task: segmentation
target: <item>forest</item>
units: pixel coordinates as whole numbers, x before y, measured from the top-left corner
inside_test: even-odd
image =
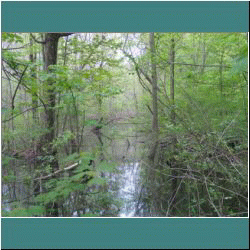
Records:
[[[248,217],[248,33],[39,33],[8,33],[2,32],[1,79],[1,211],[3,217]]]

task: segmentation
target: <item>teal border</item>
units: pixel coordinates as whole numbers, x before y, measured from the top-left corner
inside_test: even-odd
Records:
[[[5,249],[11,248],[16,249],[47,248],[74,249],[88,249],[92,248],[107,249],[135,248],[146,249],[163,249],[170,248],[179,249],[188,248],[199,249],[203,248],[212,249],[220,248],[225,249],[241,249],[248,248],[248,219],[230,219],[226,218],[222,219],[194,219],[190,218],[184,219],[136,218],[122,219],[124,218],[106,219],[84,218],[72,219],[68,218],[60,219],[43,218],[37,219],[22,219],[2,219],[2,248]]]
[[[248,24],[249,14],[248,2],[139,2],[14,2],[8,2],[2,1],[1,6],[2,32],[148,32],[152,31],[157,32],[249,32]],[[168,248],[208,248],[227,248],[248,249],[248,218],[224,218],[220,219],[206,218],[188,218],[184,219],[162,218],[133,218],[129,219],[117,218],[112,219],[102,218],[98,219],[88,218],[3,218],[1,219],[2,233],[2,249],[57,248],[67,249],[72,248],[155,248],[163,249]]]
[[[189,2],[185,1],[177,2],[161,2],[157,1],[147,2],[126,2],[122,1],[116,2],[73,2],[62,2],[58,1],[52,2],[44,2],[38,1],[32,2],[8,2],[2,1],[2,31],[7,32],[107,32],[148,32],[152,31],[157,32],[248,32],[249,27],[248,22],[249,13],[248,2]]]

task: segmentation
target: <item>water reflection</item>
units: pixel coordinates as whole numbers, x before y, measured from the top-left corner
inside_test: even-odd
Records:
[[[140,171],[139,164],[138,162],[136,163],[132,163],[124,165],[119,168],[121,172],[119,180],[120,185],[118,193],[118,197],[122,200],[123,205],[120,210],[119,215],[119,217],[134,217],[136,213],[137,203],[137,196],[139,188],[139,173]]]

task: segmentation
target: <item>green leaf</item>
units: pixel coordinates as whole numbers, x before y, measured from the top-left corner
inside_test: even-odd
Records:
[[[88,213],[81,215],[81,217],[99,217],[102,215],[97,214]]]
[[[103,185],[107,184],[107,180],[105,178],[97,177],[99,178],[94,178],[90,180],[87,184],[87,186],[98,185]]]

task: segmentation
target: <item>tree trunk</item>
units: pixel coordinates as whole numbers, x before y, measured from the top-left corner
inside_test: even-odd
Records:
[[[151,75],[152,93],[152,113],[153,117],[152,122],[152,143],[153,143],[151,152],[150,157],[154,166],[152,167],[155,167],[155,158],[157,150],[158,142],[158,115],[157,86],[157,80],[156,61],[155,45],[154,38],[154,34],[153,31],[150,35],[149,41],[150,45],[151,63],[151,69],[152,77]]]
[[[151,58],[152,76],[152,109],[153,113],[152,128],[154,134],[157,135],[158,131],[158,114],[157,95],[157,76],[156,67],[155,48],[154,37],[154,33],[150,33],[150,42]]]
[[[174,101],[174,70],[175,52],[175,43],[174,38],[171,39],[170,52],[170,84],[170,91],[171,109],[171,120],[174,125],[175,123],[175,118]]]
[[[203,33],[203,37],[202,52],[202,61],[201,74],[204,74],[206,61],[207,54],[206,49],[206,44],[205,40],[204,35]]]
[[[49,77],[47,83],[48,105],[46,116],[46,124],[48,131],[45,137],[46,139],[47,150],[46,154],[50,156],[51,160],[49,163],[53,172],[59,169],[58,161],[57,156],[57,152],[55,148],[53,148],[53,141],[55,138],[55,114],[56,94],[54,85],[55,81],[55,77]],[[52,65],[56,65],[57,61],[57,56],[58,42],[60,37],[70,35],[67,33],[45,33],[44,56],[44,69],[49,73],[53,73],[53,70],[49,68]],[[47,208],[47,216],[58,217],[58,210],[59,206],[57,202],[53,202],[53,204],[48,204]]]
[[[46,135],[46,137],[48,145],[48,155],[52,155],[54,157],[51,164],[52,170],[53,171],[59,170],[58,169],[58,162],[56,158],[56,150],[52,148],[52,143],[54,139],[55,129],[55,109],[56,95],[54,87],[54,78],[50,77],[47,82],[48,91],[47,89],[48,97],[48,110],[46,116],[46,123],[48,131]],[[58,33],[47,33],[45,36],[44,58],[45,60],[44,64],[44,68],[48,73],[52,73],[52,70],[48,68],[50,67],[48,66],[55,65],[56,65],[57,61],[57,50],[59,37],[60,37]]]
[[[32,101],[33,111],[32,109],[33,122],[36,124],[38,121],[37,109],[38,103],[37,93],[32,93]],[[33,43],[33,40],[31,36],[30,37],[30,42],[31,44],[29,58],[31,63],[34,63],[36,60],[36,55],[32,47]],[[32,80],[36,81],[35,75],[36,77],[36,69],[34,65],[32,65],[31,70],[31,76]]]
[[[174,38],[171,39],[170,50],[170,56],[169,54],[170,60],[170,92],[171,110],[171,121],[175,126],[176,120],[175,122],[175,117],[174,98],[175,93],[174,90],[174,71],[175,51],[175,43]],[[170,162],[171,172],[172,177],[173,175],[172,184],[172,188],[171,186],[172,192],[171,203],[173,208],[172,210],[172,214],[175,215],[176,211],[175,205],[176,203],[176,192],[178,183],[177,182],[178,179],[177,178],[178,172],[175,170],[176,166],[174,158],[174,156]],[[176,140],[177,142],[175,135],[172,142],[172,154],[175,154]]]
[[[219,77],[220,92],[221,106],[222,110],[220,112],[221,116],[225,115],[224,114],[224,105],[223,90],[223,69],[222,64],[223,66],[224,51],[221,52],[220,64],[219,71],[220,79]]]

